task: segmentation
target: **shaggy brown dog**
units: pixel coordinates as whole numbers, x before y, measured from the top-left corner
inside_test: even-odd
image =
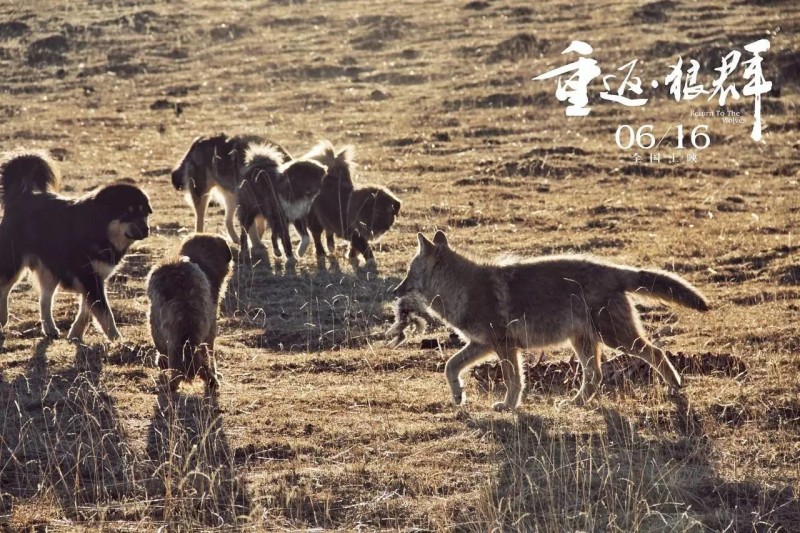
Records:
[[[265,220],[269,223],[272,233],[273,252],[277,257],[282,255],[278,243],[278,237],[282,242],[284,251],[290,261],[295,260],[288,229],[290,223],[295,222],[303,239],[299,251],[301,256],[308,245],[308,239],[303,220],[308,214],[314,199],[319,192],[326,172],[325,167],[315,161],[293,160],[284,164],[284,153],[278,147],[271,145],[250,146],[246,154],[245,167],[237,194],[238,213],[239,221],[249,236],[253,248],[263,254],[266,253],[261,237]]]
[[[55,163],[46,155],[38,153],[19,153],[8,156],[0,166],[0,181],[5,216],[0,223],[0,329],[8,323],[8,295],[27,267],[32,270],[38,280],[43,333],[49,337],[58,337],[60,333],[52,317],[52,301],[58,287],[80,294],[80,309],[67,337],[81,341],[93,315],[109,340],[118,339],[120,335],[106,297],[105,283],[134,241],[146,238],[149,234],[148,217],[152,212],[147,195],[135,186],[125,183],[117,183],[104,186],[78,199],[68,199],[56,194],[60,184],[60,173]]]
[[[153,269],[148,278],[148,295],[150,299],[150,326],[154,343],[159,353],[158,362],[161,369],[169,372],[168,386],[173,393],[182,380],[189,380],[198,375],[206,382],[206,391],[212,393],[218,388],[213,352],[217,328],[216,321],[220,297],[224,292],[227,279],[231,272],[232,256],[230,249],[224,239],[210,235],[196,235],[186,240],[180,250],[180,257],[166,261]]]
[[[321,238],[323,230],[326,234],[328,253],[334,253],[334,235],[349,241],[350,245],[349,256],[351,262],[356,263],[360,253],[368,263],[374,263],[374,256],[368,241],[377,239],[390,229],[400,211],[401,201],[384,187],[369,185],[356,188],[353,183],[351,173],[353,153],[352,147],[346,146],[337,151],[329,141],[322,141],[311,150],[303,159],[316,160],[327,166],[328,173],[322,185],[320,193],[313,202],[308,219],[308,226],[312,234],[317,255],[322,256],[326,254]]]

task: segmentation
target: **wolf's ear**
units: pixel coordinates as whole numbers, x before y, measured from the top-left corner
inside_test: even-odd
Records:
[[[432,253],[434,248],[434,244],[430,241],[420,232],[417,237],[418,237],[419,253],[423,255],[427,254]]]
[[[433,243],[437,245],[441,245],[445,247],[449,247],[447,238],[444,232],[438,229],[433,238]]]

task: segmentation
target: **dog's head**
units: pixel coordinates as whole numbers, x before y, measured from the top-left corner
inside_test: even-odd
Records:
[[[377,239],[392,227],[400,211],[401,201],[385,188],[371,186],[355,190],[351,199],[351,209],[358,209],[357,214],[350,220],[355,220],[361,228],[367,228],[368,239]]]
[[[430,285],[431,275],[441,255],[449,251],[449,245],[445,234],[440,230],[436,232],[432,243],[422,233],[418,233],[418,248],[417,253],[410,263],[406,277],[393,291],[395,296],[402,297],[411,293],[417,293],[426,294]]]
[[[105,222],[109,239],[118,252],[124,252],[133,241],[144,239],[149,236],[148,216],[153,212],[147,195],[140,189],[132,184],[124,183],[115,183],[102,188],[94,194],[94,201],[105,218]]]
[[[211,284],[218,289],[223,283],[231,271],[232,255],[229,245],[224,239],[218,236],[205,234],[197,234],[185,240],[180,250],[180,255],[185,256],[193,263],[198,265],[208,278]]]
[[[319,194],[322,184],[323,179],[326,174],[326,167],[316,161],[310,160],[294,160],[283,168],[283,175],[287,178],[289,188],[291,192],[291,200],[294,202],[307,202],[310,206],[310,202]]]
[[[182,190],[187,187],[193,182],[205,181],[205,174],[210,173],[219,173],[222,169],[227,168],[231,156],[226,135],[221,134],[211,137],[196,137],[186,153],[171,173],[172,184],[176,190]]]

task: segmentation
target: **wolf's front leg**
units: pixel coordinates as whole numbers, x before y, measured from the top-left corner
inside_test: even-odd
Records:
[[[453,400],[456,405],[462,405],[466,399],[463,390],[463,381],[462,374],[470,367],[480,362],[488,357],[494,351],[490,347],[470,341],[468,344],[448,360],[445,367],[445,373],[453,395]]]
[[[503,348],[498,354],[501,360],[500,362],[502,374],[507,387],[507,392],[504,401],[495,403],[492,408],[496,411],[508,411],[516,409],[519,405],[523,391],[525,382],[522,361],[519,351],[515,348]]]

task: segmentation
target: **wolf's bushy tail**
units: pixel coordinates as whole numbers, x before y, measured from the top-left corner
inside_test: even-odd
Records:
[[[688,282],[677,275],[662,270],[640,270],[631,277],[633,282],[629,288],[632,292],[643,291],[649,296],[659,299],[679,304],[689,308],[704,312],[710,309],[708,301],[702,293]]]
[[[54,161],[44,153],[38,152],[10,153],[0,164],[0,202],[5,205],[16,197],[33,193],[59,190],[61,178],[60,172]]]

